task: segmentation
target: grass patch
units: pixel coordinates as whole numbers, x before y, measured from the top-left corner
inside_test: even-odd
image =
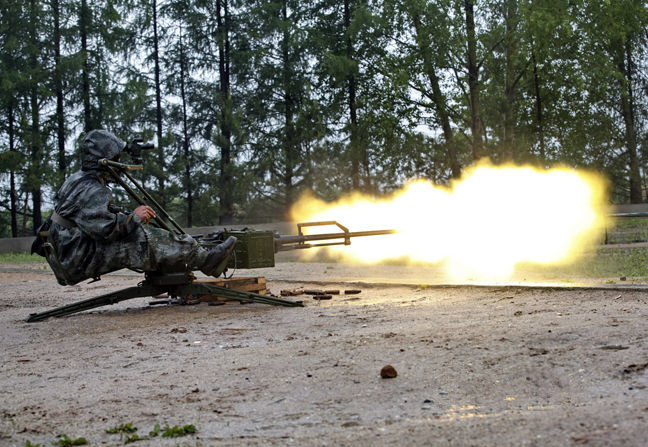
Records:
[[[128,423],[126,424],[121,424],[117,427],[112,428],[106,430],[106,433],[110,434],[127,433],[133,433],[137,431],[137,427],[133,427],[133,423]]]
[[[169,438],[180,437],[185,436],[190,434],[194,434],[198,431],[194,425],[185,425],[181,427],[176,425],[172,427],[166,424],[162,429],[159,424],[155,424],[154,429],[148,434],[152,437],[160,436]]]
[[[156,437],[171,438],[180,437],[196,433],[198,431],[194,425],[174,426],[169,426],[167,423],[163,428],[159,424],[155,424],[154,428],[149,432],[148,436],[142,436],[136,433],[138,428],[133,426],[133,423],[127,423],[105,430],[105,432],[109,434],[119,434],[122,441],[126,444],[142,441],[149,440]]]
[[[607,230],[608,243],[623,243],[644,242],[648,241],[648,218],[631,217],[633,218],[617,218]]]
[[[551,280],[569,280],[569,278],[600,279],[610,284],[622,277],[646,279],[648,275],[648,247],[624,248],[616,248],[603,246],[589,253],[574,264],[546,266],[528,263],[520,264],[520,271],[533,272],[533,276]]]
[[[124,444],[129,444],[131,443],[150,439],[150,437],[146,436],[139,436],[138,434],[134,434],[132,435],[128,435],[126,436]]]
[[[599,276],[626,276],[635,277],[646,276],[648,273],[648,248],[642,247],[638,248],[599,248],[594,258],[589,262],[587,266],[591,271]]]
[[[59,436],[59,440],[53,443],[55,446],[68,447],[74,446],[85,445],[89,443],[85,438],[81,437],[76,439],[71,439],[65,434]]]
[[[39,263],[46,262],[44,258],[36,254],[32,255],[28,253],[7,253],[3,254],[0,254],[0,264],[15,263]]]

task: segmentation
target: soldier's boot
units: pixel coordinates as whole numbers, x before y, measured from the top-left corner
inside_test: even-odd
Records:
[[[228,257],[234,249],[237,240],[235,236],[231,236],[222,243],[211,248],[208,252],[206,260],[204,264],[199,268],[206,276],[217,276],[224,271]]]

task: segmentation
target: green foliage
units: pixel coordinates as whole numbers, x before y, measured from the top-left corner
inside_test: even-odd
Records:
[[[32,443],[31,441],[27,440],[24,447],[42,447],[42,444],[38,443]]]
[[[149,436],[154,437],[159,436],[169,438],[180,437],[188,435],[197,433],[197,428],[193,425],[189,425],[179,426],[175,425],[171,427],[167,424],[161,428],[159,424],[155,424],[154,428],[149,434]]]
[[[19,166],[24,162],[24,156],[18,152],[14,151],[4,151],[0,153],[0,172],[5,173],[18,170]]]
[[[150,438],[146,436],[140,436],[136,434],[132,434],[134,435],[127,435],[124,443],[127,444],[131,443],[145,440],[149,440]]]
[[[623,276],[630,277],[644,277],[648,276],[648,249],[644,248],[618,249],[612,248],[602,248],[597,250],[596,257],[591,258],[583,264],[583,270],[588,276],[599,277],[619,277]]]
[[[611,246],[604,246],[586,254],[583,258],[572,264],[564,265],[545,266],[534,264],[522,264],[516,267],[518,274],[530,280],[542,280],[546,281],[559,280],[563,281],[567,279],[574,281],[585,280],[592,280],[606,284],[613,284],[618,282],[619,278],[626,277],[628,281],[638,280],[644,282],[648,279],[648,248],[643,247],[631,248],[619,248]]]
[[[120,434],[123,438],[124,444],[128,444],[140,441],[148,440],[159,436],[167,438],[172,438],[185,436],[197,433],[197,428],[193,425],[175,426],[170,426],[166,423],[163,428],[159,424],[155,424],[154,428],[149,432],[148,436],[141,436],[136,433],[138,429],[131,423],[126,423],[110,429],[105,430],[107,434]]]
[[[159,424],[155,424],[153,429],[149,432],[149,436],[154,437],[160,436],[161,428]]]
[[[0,264],[23,263],[42,263],[46,262],[44,258],[38,255],[34,254],[34,255],[27,253],[5,253],[0,255]]]
[[[88,444],[88,441],[82,437],[74,439],[70,438],[68,435],[64,434],[59,436],[59,440],[53,443],[55,446],[66,447],[84,445]]]
[[[188,424],[190,425],[185,425],[181,427],[177,426],[170,427],[165,424],[164,431],[161,436],[164,437],[180,437],[192,434],[195,434],[197,431],[196,426]]]
[[[137,427],[134,427],[132,423],[127,423],[125,424],[120,424],[119,426],[111,428],[106,430],[106,433],[110,434],[127,433],[133,433],[137,431]]]
[[[644,218],[619,218],[612,227],[607,229],[607,239],[609,244],[621,244],[641,242],[648,242],[648,219]]]

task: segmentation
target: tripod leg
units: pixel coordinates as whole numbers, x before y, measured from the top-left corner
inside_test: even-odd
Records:
[[[139,286],[131,287],[106,294],[97,297],[84,300],[47,311],[39,313],[32,313],[26,320],[26,322],[35,322],[44,320],[50,317],[64,316],[91,309],[107,305],[115,304],[119,302],[138,297],[155,296],[168,290],[162,287],[144,284]]]
[[[303,307],[302,301],[292,301],[259,294],[252,292],[241,291],[237,290],[205,283],[194,283],[178,286],[173,292],[179,296],[195,296],[193,297],[208,295],[222,297],[240,301],[251,302],[255,302],[265,304],[292,307]]]

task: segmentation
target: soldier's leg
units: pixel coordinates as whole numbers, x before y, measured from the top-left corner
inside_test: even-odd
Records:
[[[144,233],[148,240],[148,248],[151,266],[141,269],[147,271],[156,271],[169,273],[200,270],[207,275],[218,275],[222,270],[222,263],[228,256],[234,248],[236,237],[230,237],[221,244],[213,247],[208,250],[199,245],[195,239],[188,235],[177,235],[155,227],[144,227]]]
[[[154,271],[169,272],[179,272],[199,269],[206,261],[208,252],[195,241],[191,236],[185,235],[179,236],[162,229],[151,226],[143,226],[138,228],[124,240],[98,246],[97,251],[93,264],[90,269],[95,276],[124,268],[128,268],[150,272]]]
[[[195,239],[188,235],[177,235],[157,227],[147,226],[142,228],[146,236],[148,244],[149,260],[150,265],[146,270],[166,272],[174,272],[191,271],[199,269],[205,262],[208,255],[208,251],[197,243]]]

